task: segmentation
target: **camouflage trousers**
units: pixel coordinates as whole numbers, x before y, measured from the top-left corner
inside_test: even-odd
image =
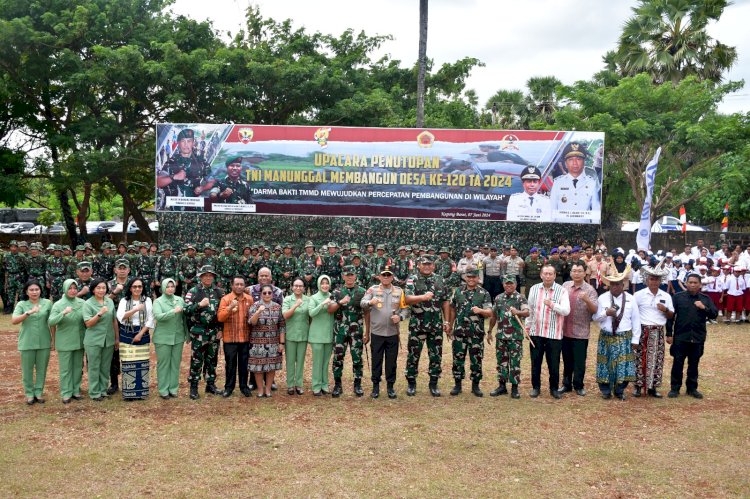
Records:
[[[523,339],[501,339],[497,335],[496,340],[497,380],[502,384],[509,382],[515,385],[520,384],[521,368],[520,368],[523,350],[522,347]]]
[[[6,290],[9,303],[5,304],[7,309],[13,310],[16,304],[20,299],[20,294],[21,294],[24,282],[23,275],[19,274],[9,274],[7,277],[7,283]]]
[[[355,324],[351,325],[342,325],[336,329],[335,340],[333,355],[333,375],[335,379],[341,379],[343,372],[345,355],[348,344],[351,353],[354,378],[358,379],[362,378],[363,368],[363,334],[361,328]]]
[[[53,302],[59,300],[62,296],[62,287],[65,280],[65,276],[64,275],[60,276],[52,276],[50,284],[50,298]]]
[[[443,332],[441,324],[434,328],[416,328],[410,324],[407,348],[408,349],[405,373],[407,380],[416,380],[418,373],[418,364],[425,341],[427,345],[429,361],[428,372],[430,377],[440,377],[442,370],[442,354]]]
[[[470,368],[471,374],[470,376],[472,381],[480,381],[482,378],[482,364],[484,349],[483,343],[484,335],[472,334],[464,336],[455,336],[452,342],[453,362],[452,371],[454,379],[465,379],[465,363],[467,352],[470,358]]]
[[[202,331],[198,332],[191,331],[190,335],[191,341],[191,358],[188,382],[197,384],[200,381],[202,373],[204,375],[207,385],[215,384],[216,376],[216,367],[219,341],[215,339],[215,331],[211,336]]]

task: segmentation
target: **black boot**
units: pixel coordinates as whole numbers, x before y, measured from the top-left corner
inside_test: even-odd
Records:
[[[118,392],[119,388],[119,386],[117,380],[115,379],[111,385],[107,388],[106,393],[109,397],[110,396]]]
[[[490,393],[490,397],[495,397],[509,393],[508,392],[506,386],[506,384],[502,382],[499,382],[498,387]]]
[[[332,397],[336,398],[340,397],[342,393],[342,389],[341,380],[340,378],[336,378],[335,381],[335,385],[331,394],[333,396]]]
[[[196,400],[199,398],[198,389],[198,384],[196,383],[191,383],[190,388],[190,392],[189,396],[191,400]]]
[[[407,390],[406,392],[407,396],[415,396],[416,392],[416,380],[414,379],[407,379],[408,387],[407,385]]]
[[[361,382],[361,378],[355,378],[354,382],[354,386],[353,390],[356,396],[358,397],[362,397],[364,393],[362,389]]]
[[[440,397],[441,393],[437,385],[438,385],[438,381],[439,377],[434,376],[430,378],[429,388],[430,392],[430,394],[434,397]]]
[[[372,392],[371,391],[371,396],[373,399],[377,399],[379,396],[380,391],[379,387],[379,383],[373,383]]]
[[[483,393],[480,388],[479,385],[479,380],[473,380],[472,383],[472,388],[471,393],[477,397],[483,397]]]
[[[387,390],[388,398],[390,399],[394,399],[398,397],[394,388],[394,383],[387,383]]]
[[[636,387],[633,394],[634,397],[638,398],[642,396],[642,390],[640,387]]]
[[[450,395],[455,396],[456,396],[462,392],[462,382],[461,378],[455,378],[455,383],[454,388],[450,391]]]
[[[520,394],[518,390],[518,385],[514,384],[512,384],[511,397],[515,399],[519,399],[520,398]]]
[[[222,394],[222,391],[218,389],[214,383],[212,383],[206,385],[205,392],[211,394],[218,395]]]

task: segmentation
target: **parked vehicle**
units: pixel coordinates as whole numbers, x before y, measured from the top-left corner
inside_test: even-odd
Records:
[[[109,233],[123,233],[123,226],[122,222],[117,222],[112,226],[108,228]],[[137,232],[138,228],[136,222],[129,222],[127,232],[129,233],[133,233]]]
[[[676,231],[678,232],[682,230],[682,225],[678,217],[670,216],[662,216],[657,219],[652,226],[651,231],[653,233],[663,233]],[[641,222],[634,222],[629,221],[621,223],[621,231],[636,232],[639,228]],[[704,232],[708,230],[700,226],[688,223],[686,226],[686,231],[691,231]]]

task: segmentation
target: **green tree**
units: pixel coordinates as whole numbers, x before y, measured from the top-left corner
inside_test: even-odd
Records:
[[[499,89],[493,96],[489,98],[486,104],[486,109],[490,111],[492,119],[492,125],[505,129],[524,129],[528,128],[530,114],[527,106],[526,97],[521,90],[511,90]]]

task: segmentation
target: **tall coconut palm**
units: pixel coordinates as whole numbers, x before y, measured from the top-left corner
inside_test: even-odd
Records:
[[[419,0],[420,10],[419,31],[418,67],[417,84],[417,98],[416,121],[416,127],[421,129],[424,125],[424,111],[426,66],[427,66],[426,54],[428,23],[428,0]]]
[[[529,115],[524,93],[520,90],[510,90],[500,89],[487,101],[486,108],[491,111],[492,119],[492,124],[502,129],[524,129],[528,127],[528,121]]]
[[[640,0],[637,6],[633,8],[634,15],[624,23],[617,50],[617,63],[623,75],[630,76],[647,71],[656,83],[671,82],[675,83],[688,76],[694,75],[703,80],[718,82],[722,81],[722,74],[737,61],[736,47],[730,47],[711,38],[706,31],[709,22],[718,20],[729,1],[723,0]]]
[[[533,77],[528,80],[526,84],[528,91],[527,102],[528,108],[531,113],[533,119],[539,119],[551,123],[553,113],[559,109],[559,103],[556,88],[561,85],[561,81],[553,76],[546,76],[542,77]]]

